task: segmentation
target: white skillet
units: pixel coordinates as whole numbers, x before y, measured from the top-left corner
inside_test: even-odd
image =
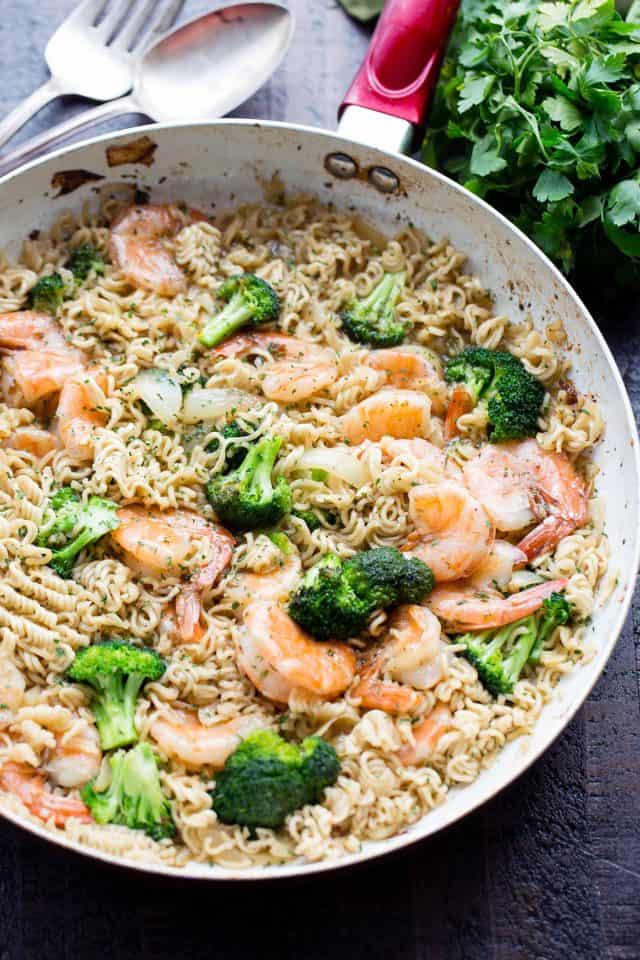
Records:
[[[606,505],[606,528],[611,546],[611,568],[619,576],[611,597],[594,615],[587,633],[596,653],[590,662],[573,670],[558,686],[551,703],[545,707],[532,735],[507,745],[491,768],[470,785],[450,792],[447,801],[404,832],[385,841],[365,843],[359,853],[335,861],[233,870],[195,863],[180,870],[119,859],[71,842],[11,813],[5,816],[37,835],[88,856],[142,870],[187,878],[263,880],[315,873],[359,862],[416,842],[455,822],[508,785],[542,754],[567,725],[603,671],[623,625],[629,606],[638,567],[640,538],[638,510],[640,475],[637,431],[627,393],[606,342],[582,302],[548,259],[521,233],[485,203],[436,172],[395,152],[408,146],[415,126],[421,123],[453,11],[439,0],[390,0],[362,70],[350,92],[338,134],[290,124],[237,120],[150,126],[98,137],[30,164],[0,181],[0,245],[16,255],[24,237],[35,228],[46,228],[63,210],[79,210],[98,182],[135,181],[157,201],[182,200],[208,210],[248,201],[264,201],[263,183],[277,173],[290,193],[313,191],[322,200],[356,212],[390,235],[410,220],[433,238],[447,237],[469,256],[469,267],[495,295],[496,310],[515,318],[530,314],[539,330],[559,319],[567,332],[577,387],[598,396],[607,422],[605,437],[594,453],[600,472],[597,485]],[[143,138],[149,138],[141,162],[112,167],[113,149]],[[59,185],[72,184],[62,172],[74,171],[76,190],[59,197]]]

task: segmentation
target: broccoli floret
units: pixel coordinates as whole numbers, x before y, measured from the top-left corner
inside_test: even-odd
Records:
[[[303,521],[307,526],[310,532],[323,527],[322,516],[330,526],[335,527],[338,522],[338,516],[333,512],[316,508],[305,510],[292,510],[291,515]]]
[[[291,509],[292,499],[290,486],[284,478],[278,478],[274,485],[272,481],[272,471],[282,441],[280,437],[263,438],[249,450],[239,467],[229,473],[213,477],[206,486],[206,495],[220,522],[234,530],[241,531],[273,526]]]
[[[316,639],[346,639],[357,636],[365,627],[373,611],[400,603],[421,601],[433,588],[433,575],[429,567],[416,557],[408,557],[394,548],[385,547],[364,551],[345,561],[333,553],[327,554],[306,573],[301,585],[292,596],[289,607],[289,615]]]
[[[247,273],[232,277],[223,283],[218,290],[218,296],[227,303],[222,310],[206,323],[199,335],[200,342],[209,347],[216,346],[240,328],[246,326],[251,327],[276,322],[280,313],[280,300],[274,289],[264,280],[252,274]]]
[[[553,593],[542,605],[539,611],[498,629],[494,629],[464,634],[455,640],[465,646],[464,654],[477,670],[479,678],[485,687],[495,696],[512,693],[526,662],[538,663],[543,645],[556,626],[567,622],[571,615],[571,608],[563,594]]]
[[[322,738],[315,736],[307,737],[299,744],[287,742],[274,731],[265,729],[250,734],[227,760],[224,769],[217,776],[212,798],[213,808],[222,822],[242,824],[252,828],[261,827],[279,828],[289,814],[304,805],[319,802],[326,787],[334,784],[340,771],[340,764],[334,748]]]
[[[539,663],[544,644],[558,626],[566,624],[572,618],[572,609],[570,604],[563,593],[554,592],[543,603],[537,617],[537,636],[529,656],[529,662],[535,665]]]
[[[59,273],[54,273],[45,277],[39,279],[29,293],[29,305],[33,310],[48,312],[55,316],[65,297],[66,289],[65,284]]]
[[[67,672],[67,678],[72,681],[89,685],[92,689],[91,705],[100,737],[101,747],[105,750],[127,745],[136,741],[138,737],[135,725],[135,712],[138,693],[146,681],[159,679],[165,673],[166,663],[155,650],[143,648],[121,640],[112,640],[91,645],[78,651]]]
[[[466,634],[456,638],[456,642],[464,645],[464,655],[476,669],[481,682],[494,696],[511,693],[530,654],[536,637],[535,618],[531,616],[510,624],[497,630],[489,630]],[[511,642],[515,634],[517,639]]]
[[[89,808],[94,820],[100,824],[112,823],[143,831],[155,840],[173,837],[176,831],[171,812],[169,801],[162,790],[155,756],[149,744],[143,741],[129,751],[119,750],[109,757],[111,772],[111,783],[105,790],[97,790],[95,779],[86,784],[81,791],[82,798]]]
[[[545,391],[541,383],[527,371],[520,360],[508,352],[491,350],[479,347],[468,347],[447,363],[446,379],[451,382],[463,382],[475,404],[481,403],[486,406],[488,418],[488,434],[490,441],[496,443],[535,435],[538,429],[538,419],[544,398]]]
[[[49,564],[62,578],[70,578],[76,556],[85,548],[119,526],[116,503],[97,496],[91,496],[85,504],[72,488],[65,487],[60,489],[52,496],[46,513],[44,526],[40,529],[37,542],[39,546],[50,548],[53,552]]]
[[[343,328],[351,340],[360,343],[365,343],[380,348],[396,346],[402,342],[408,331],[408,323],[395,318],[395,306],[404,285],[404,273],[393,274],[385,273],[382,279],[365,299],[353,300],[346,305],[340,315]]]
[[[99,251],[89,244],[82,244],[73,251],[65,264],[66,268],[73,273],[76,283],[80,283],[86,280],[92,270],[98,274],[104,274],[105,264],[103,258]]]

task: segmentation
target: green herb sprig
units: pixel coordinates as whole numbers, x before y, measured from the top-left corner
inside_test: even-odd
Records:
[[[640,280],[640,27],[640,2],[633,5],[625,20],[616,11],[613,0],[574,0],[559,2],[465,0],[444,64],[424,148],[425,162],[441,169],[496,206],[519,225],[566,273],[597,258],[600,276],[608,269],[607,263],[627,266],[627,276]]]

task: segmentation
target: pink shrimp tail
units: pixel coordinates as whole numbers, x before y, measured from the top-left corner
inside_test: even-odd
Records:
[[[230,563],[236,539],[223,527],[207,523],[206,531],[210,541],[210,552],[208,561],[182,590],[176,599],[176,617],[179,634],[183,642],[197,642],[203,632],[200,623],[202,611],[201,592],[215,583]]]
[[[398,751],[398,756],[401,762],[406,765],[413,765],[428,760],[435,749],[441,736],[451,728],[453,716],[447,704],[439,704],[426,717],[413,727],[414,745],[407,744]]]
[[[214,356],[225,358],[233,358],[247,354],[255,345],[253,337],[245,335],[242,335],[233,337],[214,349],[212,352]]]
[[[383,665],[377,657],[362,673],[360,680],[352,692],[353,697],[360,699],[361,706],[367,709],[377,709],[392,713],[413,715],[424,706],[424,695],[408,687],[392,682],[386,682],[378,677]]]
[[[198,209],[190,206],[188,209],[188,214],[191,221],[195,223],[200,222],[211,222],[211,218],[204,213]]]
[[[584,517],[570,519],[557,515],[549,515],[518,543],[518,547],[526,554],[527,560],[531,560],[543,553],[552,549],[561,539],[570,534],[584,521]]]
[[[184,643],[197,642],[201,635],[200,619],[202,611],[201,601],[199,591],[189,584],[177,597],[175,603],[177,627],[180,638]]]
[[[198,588],[203,589],[213,585],[220,577],[231,561],[235,539],[223,526],[213,525],[210,532],[211,552],[208,560],[194,579],[194,583]]]
[[[428,605],[439,618],[447,622],[451,630],[461,632],[497,628],[514,622],[535,613],[552,593],[564,590],[568,581],[563,578],[542,583],[536,586],[505,598],[497,593],[493,597],[487,590],[481,594],[472,593],[466,598],[461,597],[460,592],[455,590],[455,585],[438,587],[433,592],[428,599]]]
[[[461,384],[457,384],[454,389],[447,409],[444,427],[444,436],[446,440],[451,440],[459,433],[457,423],[459,417],[469,412],[473,409],[473,399],[467,389]]]

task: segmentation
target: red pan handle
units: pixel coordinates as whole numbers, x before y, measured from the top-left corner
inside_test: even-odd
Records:
[[[387,0],[372,38],[367,55],[340,107],[340,113],[348,106],[356,106],[384,113],[406,121],[419,128],[424,125],[451,29],[454,23],[460,0]]]

